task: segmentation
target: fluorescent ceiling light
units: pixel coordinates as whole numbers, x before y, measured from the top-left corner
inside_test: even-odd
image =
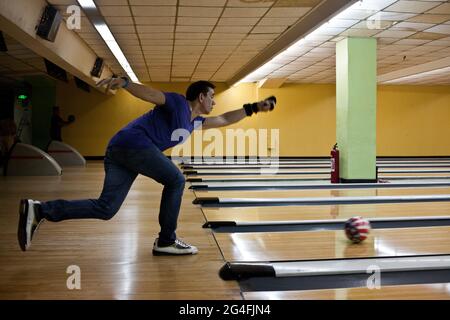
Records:
[[[311,42],[328,38],[333,38],[337,33],[341,27],[343,32],[346,25],[350,26],[356,23],[360,20],[365,20],[363,19],[350,19],[346,17],[353,11],[356,9],[364,9],[365,5],[363,1],[358,1],[349,7],[316,28],[310,32],[286,49],[278,54],[269,61],[236,83],[258,81],[266,77],[279,68],[273,61],[277,61],[280,57],[284,57],[292,55],[296,55],[296,51],[301,51],[301,47],[308,46],[308,41],[311,47],[315,47],[315,45],[311,45]],[[381,0],[387,5],[394,0]],[[379,0],[368,0],[372,4]],[[296,58],[293,59],[293,60],[299,57],[298,53]],[[376,10],[373,11],[375,14]]]
[[[93,0],[78,0],[78,1],[80,5],[83,9],[95,9],[96,7],[96,6]]]
[[[119,63],[127,74],[131,81],[140,83],[138,79],[125,56],[106,23],[102,22],[103,23],[95,23],[94,26],[109,48]],[[78,0],[79,4],[81,5],[83,9],[96,9],[95,3],[91,0]]]

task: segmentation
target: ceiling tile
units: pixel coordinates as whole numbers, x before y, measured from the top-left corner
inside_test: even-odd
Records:
[[[345,31],[341,34],[342,36],[353,37],[369,37],[374,35],[380,32],[380,30],[361,29],[350,29],[346,31]]]
[[[122,17],[131,16],[131,12],[130,11],[129,6],[100,6],[99,9],[102,15],[105,16],[120,16]]]
[[[422,13],[431,9],[439,5],[439,3],[438,2],[430,1],[414,1],[410,0],[406,1],[402,0],[398,1],[384,10],[385,11],[401,12],[414,13]]]
[[[179,32],[175,33],[175,38],[178,39],[209,39],[210,35],[209,33],[184,33]]]
[[[134,17],[134,19],[137,25],[163,25],[165,24],[170,25],[174,25],[175,23],[175,16],[171,17]]]
[[[227,0],[179,0],[179,5],[182,6],[198,6],[217,7],[222,7],[225,5],[226,1]]]
[[[174,26],[172,25],[163,25],[155,26],[137,25],[136,27],[139,34],[150,33],[170,33],[174,31]]]
[[[309,7],[297,7],[281,8],[277,7],[275,8],[271,8],[264,17],[271,18],[275,18],[294,17],[299,18],[303,16],[312,9]]]
[[[360,1],[355,4],[354,3],[353,9],[362,10],[375,10],[379,11],[384,9],[397,1],[398,0],[363,0],[365,1]]]
[[[251,29],[253,27],[249,26],[216,26],[216,29],[215,27],[214,32],[221,33],[248,33]]]
[[[126,0],[95,0],[96,5],[99,6],[117,5],[128,5],[128,1]],[[75,1],[76,3],[76,0]]]
[[[247,17],[243,18],[231,18],[223,17],[219,19],[218,24],[219,25],[239,26],[243,26],[242,25],[246,26],[250,25],[252,26],[256,24],[259,20],[260,19],[256,17],[252,18]]]
[[[201,33],[210,32],[213,30],[214,26],[189,26],[177,25],[176,28],[176,32],[179,33]]]
[[[261,19],[261,20],[258,24],[258,26],[289,26],[295,24],[295,23],[298,19],[297,17],[293,17],[277,18],[267,18],[265,17]]]
[[[132,17],[105,17],[105,21],[106,21],[108,25],[133,25],[134,23]]]
[[[224,17],[261,17],[266,13],[268,9],[266,8],[233,8],[227,7],[224,11],[222,15]]]
[[[433,8],[433,9],[428,11],[427,13],[434,14],[450,14],[450,2],[449,4],[447,0],[446,2],[448,3],[444,3],[437,7]]]
[[[209,7],[179,7],[178,12],[178,16],[181,17],[218,17],[221,15],[222,9],[223,8]]]
[[[176,15],[176,7],[174,6],[131,6],[134,17],[172,17]]]
[[[108,27],[110,28],[110,29],[113,34],[120,33],[135,33],[135,27],[132,25],[113,25]]]
[[[409,22],[413,22],[428,23],[439,24],[444,22],[448,20],[450,20],[450,15],[430,14],[422,14],[408,19],[407,21]]]
[[[139,38],[142,40],[146,39],[149,40],[153,39],[168,40],[173,39],[174,37],[173,33],[141,33],[143,34],[139,34]]]
[[[177,4],[177,0],[127,0],[125,1],[129,1],[131,5],[153,5],[158,6],[165,5],[174,6]],[[109,2],[111,0],[104,0],[102,1],[107,1]],[[97,3],[98,0],[96,0]]]
[[[248,35],[244,33],[238,34],[214,33],[211,34],[211,39],[242,39],[246,37]]]
[[[440,33],[450,35],[450,25],[443,24],[432,27],[424,31],[427,32]]]
[[[259,33],[263,34],[275,32],[281,33],[288,29],[288,27],[286,26],[256,26],[251,32],[252,34]]]
[[[430,40],[412,39],[402,39],[394,43],[396,44],[403,45],[410,45],[419,46],[424,44],[430,41]]]
[[[392,30],[411,31],[422,31],[431,27],[435,25],[432,24],[426,23],[403,22],[401,22],[399,23],[394,25],[389,29]]]
[[[188,45],[200,46],[198,45],[204,46],[207,44],[208,40],[206,39],[176,39],[175,41],[175,45],[178,46],[190,46]]]
[[[409,38],[414,39],[433,40],[438,40],[446,37],[446,34],[427,32],[419,32],[415,34],[409,37]]]
[[[389,30],[385,30],[375,35],[375,37],[379,37],[398,38],[403,38],[408,37],[414,34],[416,32],[414,31],[403,31]]]
[[[274,3],[274,1],[265,0],[261,1],[252,1],[232,0],[228,0],[227,5],[229,7],[271,7]]]
[[[178,25],[214,25],[218,22],[218,18],[200,17],[178,17],[177,22]]]
[[[366,19],[371,16],[372,16],[377,12],[374,10],[358,10],[350,9],[339,14],[340,19],[358,20],[362,20]]]

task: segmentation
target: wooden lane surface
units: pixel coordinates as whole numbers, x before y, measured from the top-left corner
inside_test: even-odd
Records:
[[[270,221],[309,220],[328,220],[347,219],[354,216],[362,216],[368,219],[376,218],[407,217],[416,217],[425,216],[429,217],[438,216],[446,216],[450,217],[450,202],[434,202],[432,203],[411,203],[389,204],[373,204],[339,205],[305,206],[242,207],[231,207],[201,208],[208,222],[209,221],[232,221],[247,222]]]
[[[231,164],[209,165],[199,165],[183,166],[183,169],[188,170],[233,170],[248,169],[250,170],[268,168],[291,169],[301,169],[299,170],[308,169],[331,169],[331,163],[283,163],[264,164]],[[400,163],[396,164],[390,163],[378,163],[377,166],[379,170],[400,169],[414,169],[418,170],[423,169],[450,170],[450,163],[435,163],[431,164],[413,163]]]
[[[450,227],[425,227],[423,228],[379,229],[371,230],[368,238],[360,244],[353,244],[347,239],[343,230],[327,231],[279,232],[275,233],[265,232],[241,233],[216,233],[215,236],[226,261],[235,262],[281,261],[353,258],[384,257],[393,257],[421,255],[446,254],[450,253]]]
[[[229,181],[238,181],[244,179],[256,179],[261,180],[270,179],[283,180],[300,179],[304,179],[319,178],[329,180],[331,174],[327,173],[328,174],[303,174],[281,175],[213,175],[215,176],[207,175],[192,175],[186,177],[192,178],[208,180],[213,179],[219,179]],[[406,173],[386,174],[380,173],[378,178],[388,179],[394,177],[407,177],[411,176],[418,177],[449,177],[450,180],[450,174],[436,173]]]
[[[388,286],[383,286],[379,289],[369,289],[365,287],[334,289],[316,290],[294,291],[276,291],[254,292],[244,292],[243,295],[245,300],[450,300],[450,283],[438,283],[436,284],[402,285]]]
[[[315,174],[311,175],[306,175],[234,175],[236,176],[230,175],[219,175],[215,176],[203,175],[199,175],[187,176],[187,178],[199,179],[208,180],[216,180],[234,181],[239,182],[237,181],[247,179],[258,180],[264,180],[268,179],[283,180],[302,179],[302,180],[306,179],[317,178],[329,180],[330,174],[325,175],[321,174]]]
[[[343,197],[374,196],[393,196],[416,195],[437,195],[450,194],[450,187],[430,187],[426,188],[398,188],[388,189],[384,188],[380,189],[345,189],[337,190],[329,189],[307,190],[234,190],[230,191],[226,190],[216,191],[211,191],[195,190],[194,193],[197,198],[202,197],[237,198],[285,198],[308,197]]]
[[[231,168],[217,169],[211,168],[191,169],[187,169],[184,171],[195,171],[199,175],[211,173],[214,173],[214,175],[237,175],[252,174],[250,175],[264,174],[268,175],[273,174],[280,174],[311,173],[330,174],[330,169],[326,168],[292,168],[292,169],[273,166],[268,168]],[[445,167],[441,168],[415,168],[401,167],[399,168],[382,168],[378,170],[379,174],[383,173],[383,174],[409,173],[413,174],[418,173],[437,173],[434,171],[445,171],[446,174],[449,174],[450,168]],[[391,171],[395,171],[394,173]]]
[[[0,228],[0,299],[241,299],[239,287],[236,282],[221,280],[217,272],[224,262],[210,230],[201,229],[204,219],[200,210],[192,205],[193,195],[188,191],[184,195],[177,233],[180,238],[199,247],[199,254],[194,256],[172,257],[156,257],[151,254],[153,242],[159,231],[158,216],[162,187],[157,183],[144,177],[138,177],[120,211],[110,221],[92,220],[70,220],[57,223],[43,222],[29,252],[21,252],[17,243],[18,202],[23,196],[39,200],[95,198],[99,195],[104,178],[103,165],[97,162],[88,162],[87,168],[65,169],[62,177],[0,177],[0,214],[2,221]],[[81,290],[69,290],[65,284],[69,276],[66,272],[69,265],[78,265],[81,270]]]

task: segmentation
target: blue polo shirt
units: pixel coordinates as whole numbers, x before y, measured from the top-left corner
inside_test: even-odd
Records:
[[[164,105],[158,105],[153,109],[130,123],[113,136],[109,143],[108,147],[113,146],[134,149],[143,149],[153,144],[163,151],[176,145],[183,141],[182,137],[172,142],[172,135],[175,130],[179,129],[190,134],[197,127],[204,122],[205,118],[198,116],[191,123],[191,111],[188,102],[184,96],[176,93],[164,93],[166,101]]]

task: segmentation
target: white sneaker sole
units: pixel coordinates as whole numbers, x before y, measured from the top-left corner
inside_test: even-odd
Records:
[[[162,251],[153,249],[152,253],[156,256],[173,255],[194,255],[198,253],[198,249],[194,249],[190,251],[186,250],[186,251],[177,250],[175,249],[171,250],[169,249],[166,251]]]

